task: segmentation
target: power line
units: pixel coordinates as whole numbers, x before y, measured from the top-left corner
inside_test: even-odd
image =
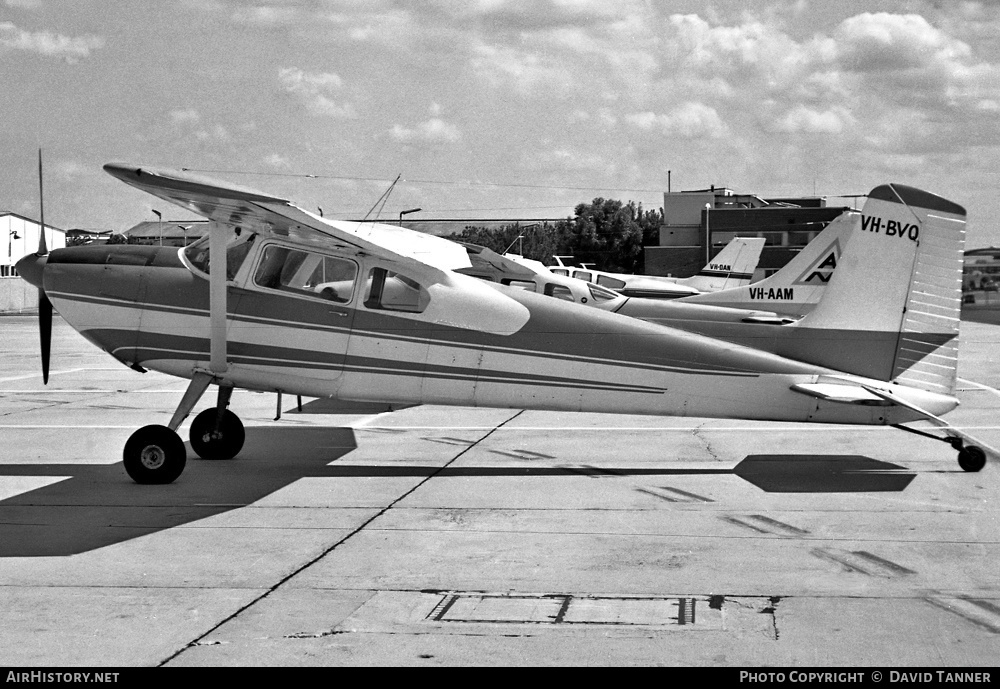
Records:
[[[663,189],[647,189],[619,188],[607,186],[592,186],[586,187],[532,184],[487,182],[434,180],[412,179],[402,179],[402,183],[413,184],[444,185],[451,186],[473,186],[554,190],[590,191],[599,190],[651,193],[662,193]],[[286,173],[214,169],[181,168],[181,171],[214,174],[228,174],[317,179],[329,179],[351,181],[386,182],[393,181],[387,178],[379,178],[301,173]]]

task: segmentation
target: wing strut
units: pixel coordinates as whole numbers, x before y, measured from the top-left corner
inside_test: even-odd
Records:
[[[227,310],[227,242],[230,226],[212,221],[209,225],[210,272],[209,278],[210,288],[210,357],[209,370],[214,374],[224,374],[227,370],[226,324]]]

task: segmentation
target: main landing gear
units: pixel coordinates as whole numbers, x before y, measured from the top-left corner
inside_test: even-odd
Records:
[[[137,430],[126,443],[123,454],[125,470],[134,481],[141,484],[165,484],[173,482],[183,471],[186,464],[186,449],[176,430],[188,415],[212,381],[212,376],[205,373],[196,373],[168,425],[150,425]],[[238,416],[228,409],[233,387],[220,385],[216,406],[203,411],[196,416],[190,428],[190,441],[193,450],[203,459],[229,459],[236,456],[244,444],[245,430]]]
[[[954,449],[958,451],[958,464],[965,472],[977,472],[984,468],[987,458],[985,451],[976,445],[966,445],[962,437],[954,435],[939,436],[899,424],[894,424],[895,428],[918,435],[948,443]]]

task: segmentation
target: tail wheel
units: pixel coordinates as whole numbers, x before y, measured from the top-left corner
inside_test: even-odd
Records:
[[[962,448],[958,454],[958,463],[963,470],[969,472],[978,472],[985,466],[986,460],[986,453],[979,447],[970,445]]]
[[[237,415],[228,409],[223,410],[221,422],[216,430],[218,414],[217,408],[209,408],[198,414],[192,423],[190,429],[190,440],[192,448],[202,459],[229,459],[235,457],[242,448],[245,440],[245,428]]]
[[[130,477],[139,484],[167,484],[172,482],[182,474],[186,463],[186,449],[180,437],[172,430],[164,426],[156,425],[149,425],[138,430],[131,435],[125,446],[123,453],[124,468]]]

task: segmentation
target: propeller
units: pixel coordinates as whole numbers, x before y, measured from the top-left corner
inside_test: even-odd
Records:
[[[52,323],[52,317],[53,307],[45,292],[41,280],[38,285],[38,316],[41,350],[41,357],[43,380],[43,384],[47,384],[49,375],[49,365],[51,345]],[[38,250],[36,255],[40,258],[47,256],[48,252],[45,235],[42,159],[42,152],[39,148],[38,157],[39,197],[40,211],[40,234]]]

